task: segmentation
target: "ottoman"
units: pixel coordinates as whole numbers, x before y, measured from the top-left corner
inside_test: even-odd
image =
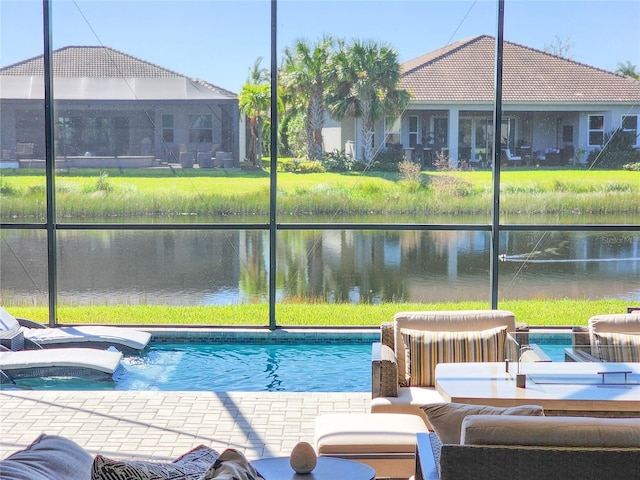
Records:
[[[360,414],[336,413],[319,415],[316,419],[315,434],[316,451],[318,455],[338,457],[357,461],[367,464],[376,470],[376,478],[407,478],[415,474],[416,433],[429,433],[425,423],[420,416],[409,414]]]

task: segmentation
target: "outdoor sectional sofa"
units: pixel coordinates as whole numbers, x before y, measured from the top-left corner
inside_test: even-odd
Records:
[[[619,419],[584,417],[488,415],[470,415],[463,419],[459,443],[443,444],[435,433],[419,436],[419,457],[415,480],[439,479],[444,480],[510,479],[527,480],[592,480],[610,478],[631,480],[640,478],[640,418],[630,419]]]

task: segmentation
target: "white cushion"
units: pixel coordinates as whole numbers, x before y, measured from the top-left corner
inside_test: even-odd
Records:
[[[408,414],[366,414],[336,413],[317,416],[315,429],[316,447],[318,455],[336,454],[377,453],[415,453],[416,433],[428,433],[428,428],[419,416]]]
[[[80,326],[76,327],[68,327],[23,329],[25,338],[35,341],[42,345],[64,345],[72,342],[76,344],[102,342],[106,343],[113,342],[113,346],[117,347],[123,345],[136,350],[142,350],[150,340],[151,334],[147,332],[121,327],[102,326]]]
[[[640,418],[558,417],[498,416],[472,415],[465,418],[462,423],[461,444],[468,445],[509,445],[532,446],[621,448],[628,447],[640,448]]]
[[[410,414],[419,416],[428,427],[429,425],[427,418],[421,407],[426,404],[444,402],[442,396],[432,387],[399,387],[397,397],[379,397],[371,400],[370,408],[372,413],[377,413]]]

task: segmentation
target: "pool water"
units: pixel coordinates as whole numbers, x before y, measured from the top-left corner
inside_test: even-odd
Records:
[[[160,343],[154,345],[140,356],[126,356],[123,360],[121,369],[114,374],[114,381],[94,382],[78,379],[24,379],[17,381],[17,388],[72,390],[135,390],[184,391],[262,391],[311,392],[371,392],[371,343],[291,344],[260,343],[256,344],[216,344]]]
[[[529,337],[529,342],[532,343],[537,344],[544,353],[554,362],[565,362],[565,349],[571,348],[573,343],[571,334],[537,335],[533,333]]]

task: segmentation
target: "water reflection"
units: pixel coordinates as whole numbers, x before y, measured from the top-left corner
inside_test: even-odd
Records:
[[[227,231],[62,231],[58,232],[59,294],[61,301],[74,305],[93,304],[133,304],[198,305],[266,302],[268,297],[269,237],[266,231],[231,230]],[[314,231],[280,230],[278,234],[277,267],[277,297],[279,301],[356,302],[432,302],[472,300],[489,301],[489,279],[490,238],[486,232],[426,231]],[[640,299],[640,235],[636,233],[568,232],[503,232],[501,237],[502,253],[499,269],[500,299],[551,298],[607,298]],[[32,301],[46,291],[46,245],[40,231],[2,231],[0,274],[3,300]]]

